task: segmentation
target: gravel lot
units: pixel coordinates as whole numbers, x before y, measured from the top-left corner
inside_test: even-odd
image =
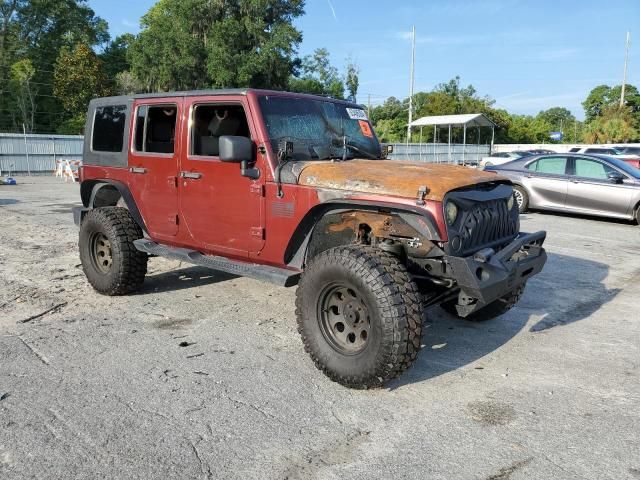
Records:
[[[640,479],[640,315],[637,302],[640,291],[640,227],[625,223],[537,213],[522,216],[523,231],[548,230],[549,261],[543,273],[530,282],[520,306],[503,316],[482,325],[453,319],[436,307],[428,312],[423,352],[410,372],[384,390],[351,391],[329,381],[310,363],[295,330],[294,291],[161,259],[152,259],[145,287],[139,294],[118,298],[101,297],[90,288],[80,269],[71,206],[79,201],[78,185],[61,183],[57,178],[20,178],[17,187],[0,186],[0,479],[107,478],[113,479],[230,478],[348,479],[369,478],[490,479]],[[24,324],[19,321],[55,307],[50,313]]]

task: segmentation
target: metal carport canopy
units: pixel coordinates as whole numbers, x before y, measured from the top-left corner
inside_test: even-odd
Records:
[[[428,116],[419,118],[411,123],[411,127],[416,127],[438,125],[460,125],[486,127],[494,127],[495,123],[482,113],[475,114],[444,115],[436,116]]]
[[[444,115],[438,116],[428,116],[419,118],[409,124],[409,133],[412,127],[420,127],[422,136],[422,128],[426,126],[433,126],[434,132],[434,149],[436,141],[436,131],[439,126],[448,126],[449,161],[451,161],[451,130],[453,126],[463,126],[463,153],[462,160],[464,165],[466,161],[466,135],[468,127],[476,127],[478,131],[478,145],[480,141],[480,127],[491,127],[491,146],[490,151],[492,151],[494,142],[496,124],[485,115],[480,112],[475,114]],[[410,135],[407,135],[407,142],[409,142]]]

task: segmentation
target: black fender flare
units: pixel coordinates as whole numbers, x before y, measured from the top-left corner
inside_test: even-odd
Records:
[[[128,186],[121,181],[110,179],[94,179],[83,181],[80,186],[81,190],[81,196],[83,205],[88,209],[93,209],[96,196],[101,189],[110,186],[116,189],[125,203],[131,215],[138,225],[142,228],[144,232],[148,234],[147,228],[143,218],[132,194]]]
[[[302,268],[306,257],[306,253],[309,242],[315,227],[326,214],[350,210],[371,211],[383,213],[397,213],[407,223],[427,238],[436,242],[442,241],[436,222],[431,213],[421,208],[387,202],[377,202],[362,200],[336,199],[321,203],[311,208],[297,226],[290,239],[284,254],[284,264],[298,268]]]

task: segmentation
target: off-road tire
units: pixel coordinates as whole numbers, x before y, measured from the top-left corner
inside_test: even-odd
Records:
[[[142,286],[147,270],[147,254],[139,251],[135,247],[133,242],[143,237],[143,233],[140,227],[134,220],[127,209],[118,207],[104,207],[91,210],[84,217],[80,228],[79,245],[80,257],[84,272],[89,282],[95,290],[102,294],[111,296],[127,294],[137,290]],[[110,267],[104,271],[96,264],[93,243],[96,236],[107,239],[110,245],[111,259]]]
[[[502,315],[514,307],[520,299],[524,291],[525,286],[524,283],[521,287],[496,300],[479,310],[466,317],[460,317],[457,312],[455,305],[456,305],[456,300],[445,302],[440,305],[441,308],[450,314],[468,321],[477,322],[482,322],[490,320]]]
[[[529,196],[525,188],[518,185],[513,186],[515,192],[516,190],[522,197],[522,203],[518,205],[519,213],[524,213],[528,210],[529,204]],[[517,203],[517,198],[516,201]]]
[[[311,357],[317,368],[334,381],[351,388],[368,388],[381,387],[386,382],[400,375],[411,366],[416,359],[421,346],[423,309],[418,288],[403,264],[393,255],[369,246],[352,245],[336,247],[322,252],[310,261],[302,275],[296,294],[296,312],[298,329],[306,351]],[[361,295],[370,328],[366,342],[361,352],[346,354],[335,347],[327,336],[327,327],[323,327],[323,313],[327,315],[328,310],[321,310],[323,292],[335,284],[351,287]]]

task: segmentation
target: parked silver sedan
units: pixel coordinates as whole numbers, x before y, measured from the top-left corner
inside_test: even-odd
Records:
[[[609,156],[567,153],[530,156],[497,166],[486,167],[484,171],[493,171],[507,177],[513,181],[516,200],[521,212],[531,209],[551,210],[635,220],[640,224],[640,171],[621,160]]]

